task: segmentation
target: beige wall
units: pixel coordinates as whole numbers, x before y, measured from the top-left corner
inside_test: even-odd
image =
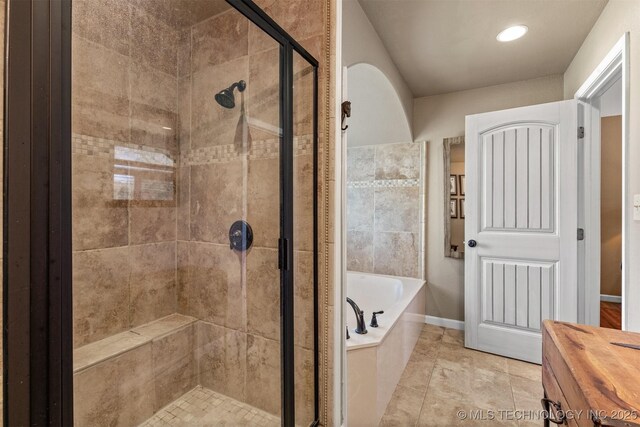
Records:
[[[385,74],[397,93],[409,122],[411,121],[413,105],[413,95],[390,56],[373,26],[367,17],[358,0],[342,0],[342,17],[343,21],[342,30],[342,65],[348,67],[360,63],[366,63],[374,66]],[[405,141],[392,141],[396,142],[407,142]]]
[[[622,259],[621,232],[622,228],[622,206],[621,202],[622,186],[621,166],[622,162],[621,116],[610,116],[601,119],[601,233],[601,294],[621,296],[621,271],[620,266]]]
[[[443,165],[443,138],[461,136],[465,133],[465,115],[562,100],[562,76],[555,75],[542,78],[452,93],[415,99],[413,127],[415,140],[428,141],[427,190],[427,235],[426,262],[428,289],[427,310],[428,315],[460,320],[464,319],[464,261],[444,257],[444,241],[442,200],[444,200]]]
[[[564,98],[569,99],[573,98],[575,92],[582,84],[625,32],[630,32],[630,64],[629,127],[628,160],[629,170],[628,194],[629,205],[624,207],[626,213],[632,218],[632,194],[640,194],[640,169],[633,166],[640,164],[640,121],[634,119],[640,110],[640,93],[637,89],[640,85],[640,18],[640,2],[633,0],[610,0],[564,74]],[[629,281],[631,286],[626,295],[629,301],[635,304],[636,309],[629,310],[627,314],[627,328],[634,331],[640,331],[640,311],[637,304],[640,299],[640,263],[632,262],[640,257],[640,221],[630,221],[629,228],[628,264]]]
[[[412,131],[409,124],[409,120],[394,87],[382,71],[374,66],[364,63],[349,66],[347,70],[348,99],[351,103],[351,116],[347,119],[348,129],[346,133],[348,137],[348,146],[350,147],[380,144],[399,143],[406,143],[412,141]]]

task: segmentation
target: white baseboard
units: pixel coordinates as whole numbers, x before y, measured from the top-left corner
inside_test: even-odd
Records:
[[[428,324],[439,326],[451,329],[464,330],[464,322],[462,321],[451,319],[426,315],[425,318],[425,323]]]
[[[622,298],[621,296],[617,296],[611,295],[601,294],[600,297],[600,301],[617,303],[621,303],[622,302]]]

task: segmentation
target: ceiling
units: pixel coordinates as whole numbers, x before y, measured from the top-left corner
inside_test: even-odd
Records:
[[[414,95],[418,97],[445,93],[540,77],[564,72],[606,4],[608,0],[359,0],[364,10]],[[529,32],[521,39],[507,43],[497,42],[496,35],[502,30],[517,23],[529,26]]]

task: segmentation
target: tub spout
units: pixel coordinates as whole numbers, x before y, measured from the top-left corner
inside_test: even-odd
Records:
[[[364,315],[364,313],[353,300],[347,297],[347,301],[351,306],[354,310],[357,322],[357,326],[355,330],[356,334],[365,334],[368,332],[366,326]]]

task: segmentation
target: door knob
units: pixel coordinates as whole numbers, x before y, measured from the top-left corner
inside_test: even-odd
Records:
[[[477,242],[474,240],[472,239],[468,241],[467,244],[469,247],[473,248],[477,246]]]

